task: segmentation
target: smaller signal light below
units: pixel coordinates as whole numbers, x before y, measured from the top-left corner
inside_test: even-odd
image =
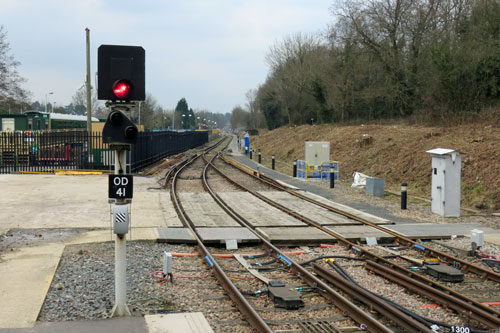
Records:
[[[127,81],[121,80],[114,84],[113,91],[113,92],[118,99],[126,99],[130,92],[131,88],[130,84]]]

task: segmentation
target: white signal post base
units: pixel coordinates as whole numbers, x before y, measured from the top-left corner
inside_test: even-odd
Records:
[[[131,314],[126,303],[127,301],[126,272],[126,234],[116,234],[115,243],[115,304],[111,313],[111,317],[131,316]],[[115,174],[126,174],[126,150],[115,150]],[[117,199],[116,204],[126,204],[123,199]]]
[[[131,314],[126,303],[127,299],[126,290],[126,234],[117,234],[115,240],[115,304],[112,310],[111,317],[131,316]]]

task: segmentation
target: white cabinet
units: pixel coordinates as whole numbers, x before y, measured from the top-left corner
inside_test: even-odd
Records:
[[[460,216],[461,197],[461,158],[457,150],[450,149],[437,148],[427,151],[432,156],[432,166],[431,211],[436,214],[446,217],[456,217]]]

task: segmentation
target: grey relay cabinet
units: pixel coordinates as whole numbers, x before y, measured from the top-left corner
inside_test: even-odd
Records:
[[[431,154],[432,160],[431,211],[436,214],[446,217],[460,217],[461,193],[461,158],[457,150],[449,149],[437,148],[426,151]]]
[[[330,160],[330,142],[323,142],[305,141],[305,158],[306,162],[310,165],[314,165],[318,166],[324,163],[328,163]]]

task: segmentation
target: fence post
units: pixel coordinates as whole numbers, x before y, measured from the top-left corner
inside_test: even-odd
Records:
[[[297,160],[295,159],[293,163],[293,177],[296,178],[297,176]]]

